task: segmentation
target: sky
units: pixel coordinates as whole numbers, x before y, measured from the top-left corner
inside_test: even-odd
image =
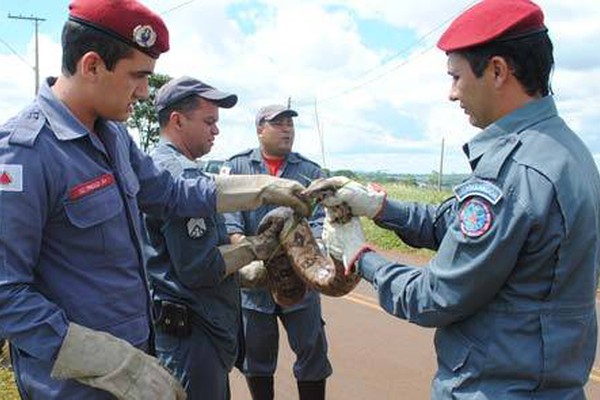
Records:
[[[469,0],[424,0],[420,2],[379,0],[144,0],[145,5],[162,15],[170,31],[171,50],[158,59],[155,71],[175,77],[187,74],[240,97],[236,108],[220,110],[220,133],[212,150],[204,159],[222,159],[257,145],[254,117],[260,106],[276,103],[286,104],[290,97],[292,108],[298,112],[294,150],[332,170],[377,171],[408,174],[427,174],[439,170],[443,144],[443,173],[469,173],[469,168],[461,146],[477,133],[458,105],[447,100],[451,82],[446,69],[447,56],[434,45],[452,19],[476,2]],[[596,47],[600,42],[600,0],[539,0],[555,47],[556,67],[551,81],[560,114],[585,142],[600,166],[600,52]],[[39,79],[60,74],[60,32],[68,13],[68,0],[0,0],[0,121],[5,121],[29,103],[34,97],[35,27],[33,22],[8,18],[9,14],[45,18],[39,25]]]

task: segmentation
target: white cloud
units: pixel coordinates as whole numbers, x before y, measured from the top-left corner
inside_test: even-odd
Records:
[[[221,111],[221,134],[208,158],[223,158],[256,144],[254,114],[260,106],[275,102],[284,103],[290,95],[299,113],[295,149],[317,161],[322,162],[320,142],[315,115],[315,96],[324,139],[327,167],[335,169],[385,170],[410,173],[427,173],[438,168],[440,145],[443,137],[446,148],[445,172],[466,172],[468,168],[460,146],[476,133],[458,107],[447,100],[450,80],[446,73],[446,57],[434,44],[450,18],[474,2],[469,0],[453,1],[431,0],[417,4],[379,0],[268,0],[260,2],[199,0],[188,3],[178,0],[147,0],[145,4],[159,11],[170,10],[164,16],[171,33],[171,50],[157,61],[157,71],[174,76],[186,74],[203,79],[223,90],[237,93],[241,99],[235,108]],[[593,47],[600,39],[600,4],[595,0],[581,0],[576,7],[566,0],[540,0],[555,44],[557,65],[553,83],[560,112],[596,154],[600,154],[600,144],[594,129],[599,123],[597,107],[600,90],[600,55]],[[0,54],[0,83],[4,90],[0,102],[0,119],[5,119],[27,103],[33,91],[33,74],[16,56]],[[370,48],[360,34],[361,20],[378,21],[405,30],[412,29],[416,38],[429,34],[412,48],[412,53],[390,58],[405,46]],[[59,32],[53,37],[42,37],[41,75],[58,73],[60,66]],[[33,60],[32,40],[28,46],[26,58]],[[411,126],[402,125],[411,120]]]

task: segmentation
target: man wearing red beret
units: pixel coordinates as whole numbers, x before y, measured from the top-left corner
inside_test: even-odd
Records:
[[[13,366],[21,397],[25,399],[182,399],[186,397],[179,383],[153,357],[152,313],[142,252],[141,211],[160,217],[205,218],[220,212],[242,210],[259,206],[265,202],[293,206],[299,214],[308,215],[309,207],[296,195],[304,188],[296,182],[276,178],[260,181],[237,177],[174,179],[168,172],[157,169],[151,159],[140,151],[120,122],[130,116],[134,102],[148,97],[148,76],[153,72],[156,60],[169,46],[168,31],[161,18],[135,0],[74,0],[62,34],[63,56],[61,77],[46,79],[35,102],[0,128],[0,337],[7,337],[11,344]]]
[[[326,219],[324,237],[331,253],[374,285],[383,308],[395,316],[423,326],[437,328],[435,339],[438,369],[432,383],[431,399],[585,399],[584,387],[593,364],[597,337],[595,300],[600,261],[600,178],[593,158],[586,146],[558,115],[548,82],[553,65],[553,47],[546,30],[542,10],[529,0],[484,0],[460,15],[440,38],[438,46],[448,54],[448,72],[452,80],[449,100],[458,102],[473,125],[483,130],[463,147],[473,171],[468,179],[454,189],[455,195],[438,207],[386,199],[385,194],[337,177],[328,181],[338,192],[323,202],[330,208],[347,201],[355,215],[367,216],[411,245],[438,251],[429,264],[421,268],[390,262],[366,246],[358,217],[345,225]]]

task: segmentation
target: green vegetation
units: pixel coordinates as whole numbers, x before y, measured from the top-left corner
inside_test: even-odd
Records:
[[[363,219],[362,223],[368,242],[372,243],[381,249],[388,250],[396,250],[400,252],[432,256],[432,251],[421,249],[415,249],[403,243],[393,232],[380,228],[368,219]],[[384,185],[389,199],[407,201],[422,202],[432,204],[438,204],[452,195],[449,191],[438,191],[434,189],[419,188],[402,184],[395,183]]]
[[[4,341],[0,349],[0,400],[18,400],[20,399],[13,377],[12,373],[10,369],[3,367],[9,364],[8,355],[8,345]]]

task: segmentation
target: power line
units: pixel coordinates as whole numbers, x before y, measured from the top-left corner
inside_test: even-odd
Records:
[[[197,0],[189,0],[173,7],[168,9],[161,12],[159,13],[162,15],[166,14],[183,7],[188,5],[196,1]]]
[[[419,38],[390,57],[389,57],[377,66],[368,70],[354,80],[359,80],[364,78],[375,71],[380,70],[386,67],[397,58],[411,50],[426,40],[430,36],[448,23],[453,20],[459,15],[479,1],[480,0],[475,0],[468,4],[457,12],[437,25]],[[399,68],[406,65],[415,59],[431,50],[435,46],[431,45],[419,53],[414,57],[403,62],[377,75],[373,78],[354,85],[338,93],[319,100],[320,104],[345,95],[382,78]],[[300,103],[307,105],[310,101],[306,100]]]
[[[4,44],[10,51],[22,61],[29,67],[35,70],[35,67],[29,64],[29,62],[24,58],[7,42],[1,38],[0,37],[0,42]]]

